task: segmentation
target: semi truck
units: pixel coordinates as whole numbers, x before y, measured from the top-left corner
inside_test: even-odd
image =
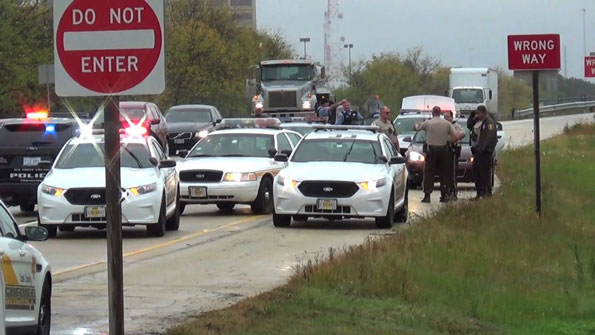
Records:
[[[485,105],[489,113],[498,115],[498,74],[495,70],[488,68],[452,68],[450,72],[449,81],[449,97],[453,98],[455,102],[457,110],[462,117],[466,117],[480,105]]]
[[[247,92],[251,98],[251,115],[257,117],[261,116],[270,117],[301,117],[314,116],[317,105],[330,98],[330,91],[324,86],[325,68],[318,65],[310,60],[289,60],[266,60],[251,68],[251,78],[246,80]]]

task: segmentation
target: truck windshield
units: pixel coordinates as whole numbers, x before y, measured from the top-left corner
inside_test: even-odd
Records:
[[[262,73],[261,80],[264,81],[287,80],[298,80],[307,81],[312,79],[312,70],[310,64],[282,64],[278,65],[267,65],[262,67]]]
[[[455,103],[484,103],[483,90],[481,89],[453,89],[452,97],[455,101]]]

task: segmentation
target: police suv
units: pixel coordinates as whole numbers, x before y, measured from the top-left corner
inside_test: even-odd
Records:
[[[320,217],[332,219],[374,217],[378,228],[390,228],[394,222],[400,221],[405,222],[408,216],[408,198],[407,171],[404,159],[386,135],[377,132],[377,126],[342,126],[314,125],[316,131],[305,136],[291,156],[281,154],[274,156],[277,162],[288,162],[287,167],[278,174],[274,181],[274,209],[273,222],[276,227],[290,226],[291,219],[303,221],[311,217]]]
[[[215,130],[199,141],[190,151],[179,151],[185,159],[177,166],[180,182],[180,198],[182,210],[188,204],[216,204],[220,210],[230,211],[238,204],[250,204],[254,213],[271,213],[273,209],[272,192],[274,177],[285,164],[272,160],[276,153],[291,153],[302,137],[299,133],[281,129],[279,120],[275,118],[261,118],[259,119],[224,119]]]
[[[31,212],[35,209],[37,188],[49,170],[47,166],[40,166],[41,161],[53,161],[62,147],[71,137],[75,136],[78,130],[77,122],[73,119],[63,118],[48,118],[47,112],[38,111],[27,114],[27,118],[4,119],[0,121],[0,197],[8,206],[19,205],[22,211]]]
[[[25,241],[42,241],[48,238],[48,233],[43,227],[26,227],[24,235],[20,232],[15,220],[5,205],[0,201],[0,256],[1,262],[0,297],[2,297],[0,309],[0,327],[5,328],[7,334],[34,334],[49,335],[51,319],[51,297],[52,279],[49,264],[38,250]]]

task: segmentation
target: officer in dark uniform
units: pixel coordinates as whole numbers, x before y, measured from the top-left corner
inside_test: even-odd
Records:
[[[497,135],[497,123],[489,116],[485,106],[480,105],[475,113],[471,113],[467,124],[471,131],[471,150],[474,158],[473,165],[474,176],[477,194],[477,198],[480,198],[491,195],[492,186],[493,161],[495,148],[498,140]]]
[[[354,121],[359,119],[363,119],[363,116],[357,111],[352,109],[350,101],[342,100],[342,109],[337,108],[336,112],[336,116],[335,125],[351,125]]]

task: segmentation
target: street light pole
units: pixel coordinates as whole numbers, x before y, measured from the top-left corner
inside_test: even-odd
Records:
[[[586,8],[582,8],[583,16],[583,40],[584,56],[586,56],[587,55],[586,50],[586,16]]]
[[[304,60],[307,59],[307,54],[306,43],[310,42],[310,38],[308,37],[304,38],[300,38],[299,41],[304,43]]]
[[[351,56],[351,49],[353,48],[353,44],[345,44],[344,47],[348,49],[349,67],[349,79],[351,80],[352,73]]]

